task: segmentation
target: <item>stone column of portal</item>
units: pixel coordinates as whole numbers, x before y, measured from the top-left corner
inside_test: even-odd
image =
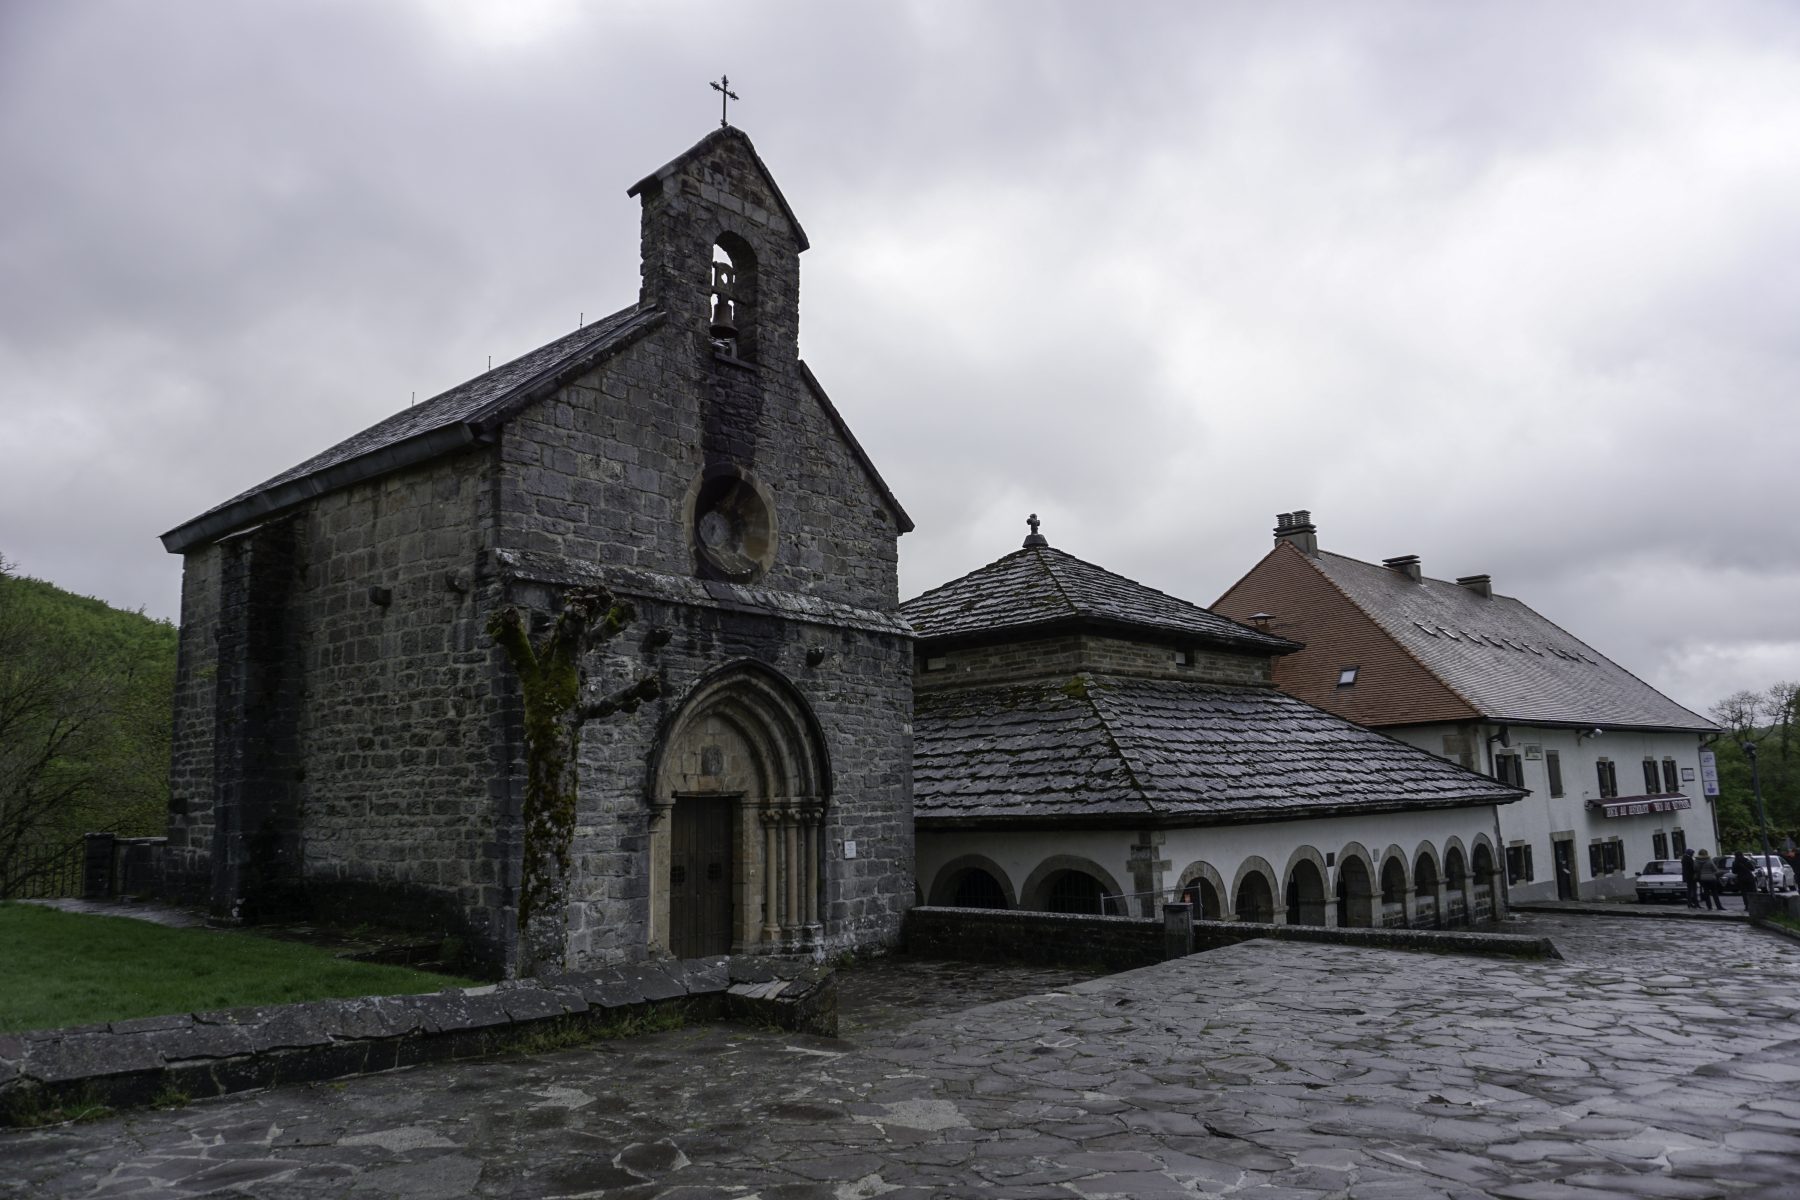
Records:
[[[820,849],[822,840],[823,808],[816,804],[808,804],[803,808],[804,828],[803,867],[802,872],[803,912],[807,941],[816,946],[822,941],[822,931],[819,920],[818,905]]]
[[[655,797],[652,801],[649,817],[650,899],[650,916],[647,934],[648,949],[653,957],[670,954],[670,903],[671,817],[674,804],[674,797]]]
[[[799,830],[800,812],[791,805],[783,811],[783,825],[785,840],[786,892],[786,907],[784,913],[783,932],[790,947],[798,945],[802,926],[802,915],[800,905],[800,877],[802,870],[799,860]]]
[[[781,934],[779,915],[778,814],[773,807],[765,807],[759,812],[764,832],[763,868],[764,876],[764,907],[762,931],[762,942],[772,947],[778,945]]]

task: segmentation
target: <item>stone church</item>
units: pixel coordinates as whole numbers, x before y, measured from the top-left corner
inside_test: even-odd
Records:
[[[566,964],[735,952],[835,951],[894,942],[914,886],[910,769],[911,635],[897,608],[896,544],[911,522],[797,351],[799,256],[809,243],[787,202],[744,133],[724,126],[629,189],[641,203],[642,284],[637,302],[383,421],[172,530],[162,540],[184,563],[171,816],[163,867],[167,891],[247,920],[293,912],[404,924],[462,939],[470,959],[496,970],[517,969],[525,726],[520,682],[488,631],[492,615],[513,608],[541,631],[573,589],[602,585],[635,607],[635,619],[580,664],[596,695],[652,676],[661,694],[634,713],[588,722],[581,735],[566,901]]]

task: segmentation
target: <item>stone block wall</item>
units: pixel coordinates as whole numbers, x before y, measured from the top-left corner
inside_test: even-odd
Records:
[[[216,544],[198,547],[185,554],[173,711],[170,807],[162,889],[171,899],[192,905],[210,900],[213,823],[215,696],[217,669],[217,631],[221,550]]]
[[[710,471],[740,469],[761,485],[774,504],[774,558],[757,583],[885,612],[897,608],[897,519],[792,360],[749,367],[720,363],[710,349],[698,350],[693,332],[669,322],[636,343],[629,351],[515,416],[502,431],[501,544],[507,548],[686,577],[704,573],[693,529],[700,481]]]
[[[646,953],[650,900],[649,823],[651,814],[649,765],[689,693],[725,664],[749,660],[764,664],[792,683],[818,720],[833,776],[825,816],[822,882],[826,952],[894,944],[913,893],[914,851],[911,813],[910,640],[897,634],[823,623],[800,623],[769,614],[683,604],[640,594],[631,596],[638,610],[637,624],[589,668],[597,692],[606,693],[650,672],[662,682],[662,698],[632,714],[587,724],[582,734],[582,803],[575,850],[583,896],[571,918],[571,943],[577,963],[638,959]],[[651,650],[644,644],[652,631],[667,632],[671,640]],[[845,842],[855,842],[855,858],[845,857]]]
[[[916,687],[920,691],[979,686],[1025,679],[1067,676],[1082,672],[1195,682],[1267,687],[1271,681],[1269,656],[1202,648],[1174,638],[1165,643],[1084,633],[948,649],[925,647],[918,652]],[[1173,661],[1177,652],[1186,656],[1185,664]]]
[[[480,569],[493,521],[488,452],[478,449],[329,494],[310,505],[305,513],[306,569],[294,599],[294,654],[304,665],[303,757],[305,806],[304,877],[308,895],[321,914],[359,920],[376,911],[390,922],[472,938],[483,956],[502,953],[510,931],[499,915],[506,902],[506,790],[500,782],[502,701],[495,682],[502,667],[484,627],[497,584]]]

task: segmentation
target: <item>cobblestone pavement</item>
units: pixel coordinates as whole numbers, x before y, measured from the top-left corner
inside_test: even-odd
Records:
[[[0,1196],[358,1196],[859,1198],[881,1196],[1383,1198],[1502,1196],[1517,1200],[1800,1195],[1800,946],[1743,925],[1535,916],[1517,926],[1556,938],[1565,961],[1520,962],[1256,941],[1148,969],[1062,986],[1068,976],[933,964],[898,964],[848,982],[847,1041],[711,1026],[546,1055],[424,1069],[266,1093],[57,1129],[0,1134]],[[1022,986],[1035,994],[951,1012]]]

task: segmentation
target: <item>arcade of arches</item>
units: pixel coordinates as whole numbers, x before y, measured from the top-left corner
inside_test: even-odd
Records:
[[[1462,926],[1495,918],[1499,885],[1495,856],[1486,838],[1479,838],[1468,852],[1456,838],[1441,848],[1426,842],[1409,853],[1396,845],[1373,851],[1354,842],[1328,856],[1308,846],[1296,851],[1281,879],[1263,858],[1250,858],[1238,867],[1235,885],[1227,887],[1215,866],[1202,860],[1187,865],[1165,899],[1191,903],[1195,919],[1342,927],[1434,928]],[[1048,857],[1019,885],[991,857],[967,853],[942,866],[926,891],[931,905],[1111,915],[1148,914],[1138,897],[1123,895],[1109,873],[1096,863],[1064,854]]]

